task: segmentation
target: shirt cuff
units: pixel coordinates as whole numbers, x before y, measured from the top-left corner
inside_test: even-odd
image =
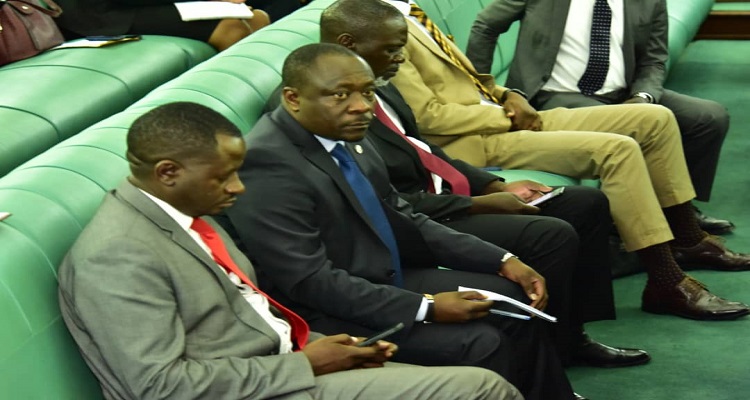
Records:
[[[428,300],[425,298],[423,298],[419,309],[415,318],[416,323],[417,322],[421,322],[425,320],[426,315],[428,307]]]

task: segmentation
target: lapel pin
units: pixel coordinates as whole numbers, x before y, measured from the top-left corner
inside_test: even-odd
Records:
[[[363,149],[361,145],[358,144],[354,146],[355,151],[359,154],[363,154]]]

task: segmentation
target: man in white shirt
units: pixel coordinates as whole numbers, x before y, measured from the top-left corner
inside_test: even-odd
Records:
[[[570,108],[613,104],[644,103],[662,104],[673,112],[680,128],[684,153],[697,200],[709,201],[722,145],[729,126],[729,117],[725,108],[719,103],[681,94],[664,88],[668,50],[668,18],[665,0],[527,0],[521,1],[495,0],[479,13],[472,29],[466,54],[480,73],[489,73],[493,59],[493,53],[498,36],[506,32],[515,21],[522,21],[514,57],[506,85],[526,92],[532,105],[543,111],[563,106]],[[599,41],[608,42],[604,81],[599,88],[590,93],[584,92],[579,86],[590,59],[590,51]],[[698,212],[701,228],[712,234],[726,234],[735,227],[731,222],[708,217]],[[609,9],[610,24],[594,24],[594,5],[600,2]],[[591,35],[601,29],[603,36]]]

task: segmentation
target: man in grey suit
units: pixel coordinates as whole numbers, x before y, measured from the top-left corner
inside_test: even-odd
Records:
[[[59,268],[60,302],[63,317],[88,364],[100,382],[106,399],[350,399],[440,399],[521,399],[518,391],[493,372],[476,368],[428,368],[413,366],[378,368],[397,351],[394,344],[382,341],[370,346],[354,346],[362,339],[343,334],[326,337],[310,333],[306,322],[254,287],[255,275],[252,266],[222,229],[203,215],[214,214],[231,205],[245,188],[236,175],[245,155],[245,145],[238,129],[220,114],[194,103],[173,103],[156,108],[137,119],[129,131],[127,156],[132,171],[127,181],[106,196],[102,205]],[[309,334],[318,340],[307,341]]]
[[[390,184],[385,165],[365,133],[372,118],[372,104],[375,94],[374,76],[367,63],[345,47],[335,44],[310,44],[291,52],[283,66],[282,106],[262,117],[248,135],[248,152],[239,176],[249,191],[263,196],[243,196],[226,212],[248,254],[261,273],[261,282],[276,299],[302,315],[314,329],[327,334],[344,331],[364,336],[400,322],[406,327],[392,339],[400,348],[394,360],[425,365],[473,365],[495,370],[517,387],[527,400],[570,400],[574,395],[540,318],[525,320],[489,315],[493,303],[476,291],[457,291],[459,285],[501,293],[543,309],[548,297],[544,278],[506,250],[436,223],[423,214],[415,214]],[[556,293],[555,301],[568,302],[568,292]],[[555,271],[570,280],[570,269]]]
[[[546,110],[561,107],[572,108],[610,104],[635,103],[656,103],[669,108],[674,114],[680,129],[687,166],[698,200],[709,201],[722,145],[729,127],[729,117],[725,108],[719,103],[689,96],[664,89],[668,51],[668,18],[665,0],[495,0],[479,13],[473,25],[466,53],[479,73],[489,73],[498,36],[508,31],[512,23],[520,20],[521,24],[514,58],[510,68],[506,86],[523,90],[529,97],[529,102],[538,109]],[[590,40],[594,20],[595,14],[610,18],[601,28],[606,34],[603,42],[610,50],[604,60],[605,76],[600,88],[591,92],[581,89],[578,84],[588,66],[590,49],[597,47],[597,39]],[[734,227],[731,222],[708,217],[698,212],[700,227],[709,233],[720,234],[731,231]],[[603,11],[594,13],[594,6],[598,4]]]

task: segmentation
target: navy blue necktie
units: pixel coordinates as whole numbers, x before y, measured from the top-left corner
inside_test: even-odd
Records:
[[[394,267],[394,284],[399,287],[403,287],[403,279],[401,271],[398,247],[392,229],[383,209],[383,207],[373,187],[349,153],[342,144],[337,144],[331,152],[331,155],[339,161],[339,167],[358,199],[367,214],[381,239],[389,249]]]
[[[609,61],[610,39],[612,12],[606,0],[595,0],[590,41],[590,52],[586,70],[577,84],[582,93],[590,96],[602,88],[607,76],[609,68]]]

